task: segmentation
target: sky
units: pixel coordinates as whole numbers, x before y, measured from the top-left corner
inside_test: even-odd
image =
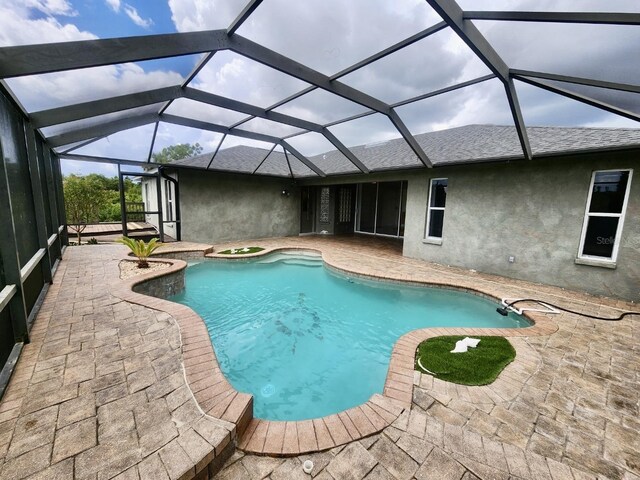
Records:
[[[264,0],[237,33],[330,76],[358,61],[440,21],[438,15],[422,0]],[[31,44],[226,28],[242,9],[247,0],[0,0],[0,46]],[[492,22],[475,23],[510,67],[639,84],[639,59],[640,31],[639,27]],[[486,74],[490,71],[450,29],[445,29],[403,50],[344,77],[340,81],[390,104]],[[7,83],[29,112],[181,83],[200,59],[199,54],[183,57],[11,79]],[[413,134],[477,123],[513,125],[502,83],[493,80],[396,109]],[[309,85],[229,51],[222,51],[215,54],[189,86],[265,108]],[[639,128],[635,122],[516,81],[516,87],[526,125]],[[638,0],[580,0],[458,0],[461,6],[468,9],[617,11],[640,12]],[[278,107],[276,111],[321,124],[362,112],[364,108],[320,89]],[[152,124],[112,135],[73,151],[80,154],[137,160],[147,160],[154,128]],[[398,132],[385,116],[378,114],[329,128],[348,147],[399,137]],[[222,135],[160,123],[153,152],[176,143],[199,143],[207,153],[216,149]],[[166,112],[229,126],[245,115],[179,98]],[[320,134],[306,134],[291,138],[290,143],[307,156],[334,149]],[[586,93],[640,114],[638,95],[583,89]],[[279,136],[296,133],[298,129],[256,118],[239,128]],[[63,161],[64,173],[116,173],[114,165]],[[228,136],[221,148],[242,144],[270,149],[271,145]],[[84,122],[44,128],[46,136],[88,124]],[[145,108],[158,111],[160,105]]]

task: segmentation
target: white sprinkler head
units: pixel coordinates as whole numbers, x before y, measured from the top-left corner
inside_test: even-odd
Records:
[[[303,464],[303,470],[306,474],[310,474],[313,469],[314,465],[312,461],[310,460],[306,460]]]

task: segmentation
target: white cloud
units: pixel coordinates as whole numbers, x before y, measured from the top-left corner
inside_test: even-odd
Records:
[[[70,2],[66,0],[21,0],[25,7],[38,10],[47,15],[70,16],[77,16],[78,12],[74,10]]]
[[[147,159],[154,128],[154,124],[147,125],[119,132],[80,148],[71,152],[72,153],[101,157],[107,157],[125,159],[137,161],[146,161]]]
[[[181,84],[183,76],[175,72],[158,70],[146,72],[137,64],[121,64],[79,70],[16,78],[8,80],[9,85],[29,111],[33,111],[130,93],[156,88]]]
[[[105,2],[109,8],[111,8],[115,13],[119,13],[122,9],[124,12],[134,24],[145,29],[149,29],[154,23],[150,18],[145,19],[141,17],[137,9],[129,4],[124,3],[120,0],[105,0]]]
[[[259,106],[266,107],[308,86],[306,83],[229,51],[221,51],[216,54],[199,73],[191,84],[192,87]]]
[[[172,14],[172,19],[177,30],[181,32],[192,31],[197,31],[227,28],[237,14],[241,12],[246,3],[246,0],[169,0],[169,4]]]
[[[41,18],[34,19],[29,17],[31,8],[27,8],[24,4],[16,6],[4,0],[0,0],[0,45],[5,46],[60,42],[78,40],[86,40],[98,38],[90,32],[82,31],[72,23],[63,24],[53,17]]]
[[[117,13],[120,11],[121,5],[121,1],[119,0],[105,0],[105,2],[113,11]]]
[[[134,24],[146,29],[150,28],[153,23],[152,19],[143,19],[135,8],[128,4],[124,4],[124,10],[127,16],[132,20]]]

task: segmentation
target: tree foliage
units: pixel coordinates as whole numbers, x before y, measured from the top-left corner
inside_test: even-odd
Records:
[[[153,154],[151,158],[154,162],[163,164],[170,163],[174,161],[199,155],[204,148],[198,143],[193,144],[185,143],[183,144],[178,144],[165,147],[159,152]]]
[[[63,180],[67,225],[76,232],[78,240],[78,244],[81,244],[81,235],[88,224],[95,223],[99,220],[99,213],[106,203],[106,195],[104,187],[99,181],[94,178],[70,175]]]
[[[65,207],[67,214],[67,222],[70,228],[78,234],[78,244],[81,240],[81,235],[87,224],[102,222],[116,222],[121,221],[120,197],[117,177],[109,177],[99,174],[90,174],[85,176],[69,175],[64,178]],[[142,203],[141,185],[133,181],[129,178],[125,178],[124,182],[125,196],[125,202]]]

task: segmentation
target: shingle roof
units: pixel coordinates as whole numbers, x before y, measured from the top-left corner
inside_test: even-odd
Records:
[[[523,158],[515,126],[469,125],[451,129],[415,135],[416,140],[428,155],[434,166],[471,163]],[[540,127],[528,127],[527,131],[534,157],[594,150],[640,147],[640,129]],[[422,165],[402,137],[383,142],[351,147],[353,154],[372,171],[418,167]],[[244,146],[238,146],[218,151],[210,169],[249,173],[255,170],[268,153],[266,149]],[[336,149],[308,158],[327,174],[359,173],[358,169]],[[284,154],[274,150],[256,173],[289,176],[289,170]],[[288,155],[294,176],[299,177],[315,176],[313,172],[293,156]],[[208,154],[174,162],[175,164],[202,167],[207,167],[213,153]]]

